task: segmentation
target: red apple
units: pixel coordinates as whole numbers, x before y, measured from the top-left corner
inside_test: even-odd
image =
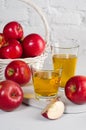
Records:
[[[46,44],[44,40],[40,35],[36,34],[29,34],[31,35],[27,35],[24,39],[22,43],[24,55],[26,57],[33,57],[41,55],[44,51],[45,50],[45,46]]]
[[[19,40],[22,39],[23,35],[24,31],[23,33],[23,28],[21,24],[19,22],[15,21],[12,21],[8,23],[4,26],[3,31],[4,37],[5,35],[6,40],[11,39],[15,39]]]
[[[8,59],[11,58],[9,59],[20,58],[22,55],[22,46],[19,41],[18,41],[15,39],[9,39],[0,49],[0,58],[7,59]]]
[[[0,48],[4,45],[6,41],[5,42],[5,38],[3,34],[4,33],[0,33]]]
[[[0,82],[0,109],[4,110],[5,111],[12,111],[18,107],[19,107],[23,100],[23,91],[20,86],[20,85],[13,81],[7,80],[3,80],[5,81]]]
[[[6,80],[7,79],[12,80],[22,85],[28,83],[30,81],[31,77],[31,73],[29,65],[25,62],[20,60],[15,60],[11,62],[6,66],[5,73]]]
[[[41,115],[46,118],[48,119],[52,119],[52,120],[60,118],[63,114],[64,112],[64,107],[65,109],[64,103],[57,98],[55,99],[54,99],[42,110]]]
[[[72,102],[78,104],[82,104],[86,103],[86,76],[78,75],[76,76],[74,76],[70,78],[67,82],[65,86],[65,94],[68,99]]]

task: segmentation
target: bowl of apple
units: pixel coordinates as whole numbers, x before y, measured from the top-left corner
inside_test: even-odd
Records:
[[[47,56],[47,51],[49,47],[49,29],[47,21],[43,13],[39,7],[35,4],[32,2],[27,0],[23,0],[22,3],[26,4],[26,5],[31,7],[39,16],[40,17],[44,27],[45,36],[42,36],[40,33],[36,32],[30,32],[25,34],[25,29],[24,29],[22,24],[21,21],[13,19],[11,19],[3,25],[3,28],[1,32],[0,33],[0,79],[1,81],[5,78],[4,73],[6,66],[12,61],[17,60],[15,59],[21,60],[25,62],[30,66],[31,64],[35,64],[36,62],[43,61],[43,64]],[[26,28],[29,28],[27,25]]]

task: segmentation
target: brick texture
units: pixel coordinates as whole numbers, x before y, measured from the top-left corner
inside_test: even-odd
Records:
[[[80,45],[80,56],[83,55],[86,57],[86,0],[32,0],[43,12],[48,22],[49,28],[50,38],[50,42],[55,43],[53,42],[57,42],[60,39],[73,39],[77,40]],[[25,30],[25,35],[29,33],[35,32],[40,34],[44,36],[45,30],[44,31],[44,26],[39,15],[29,6],[28,6],[20,0],[0,0],[0,31],[2,31],[4,24],[12,20],[17,20],[22,23],[23,26]]]

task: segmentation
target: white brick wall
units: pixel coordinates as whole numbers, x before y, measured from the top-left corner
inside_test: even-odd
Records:
[[[80,45],[80,56],[84,55],[86,58],[86,0],[32,0],[33,2],[41,8],[45,15],[49,25],[50,29],[50,42],[54,42],[53,43],[59,40],[60,39],[77,39]],[[16,20],[20,21],[23,25],[25,30],[25,34],[33,32],[36,32],[44,36],[44,27],[42,22],[39,16],[31,7],[27,6],[23,3],[17,0],[0,0],[0,31],[2,31],[2,29],[5,23],[11,20]],[[82,67],[83,65],[85,63],[82,63]]]

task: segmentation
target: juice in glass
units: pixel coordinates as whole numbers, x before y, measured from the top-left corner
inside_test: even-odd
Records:
[[[75,75],[76,67],[78,56],[79,45],[76,40],[72,39],[61,39],[63,40],[59,40],[59,42],[51,45],[51,47],[52,57],[54,70],[59,69],[57,68],[62,68],[62,74],[60,86],[62,88],[64,88],[66,83],[69,79],[70,78]]]
[[[48,99],[49,97],[49,99],[56,96],[57,95],[60,82],[61,76],[61,69],[56,70],[55,71],[53,70],[35,70],[32,75],[33,82],[35,94],[36,96],[36,98],[44,98]]]
[[[76,68],[77,58],[77,56],[73,54],[54,54],[53,57],[53,65],[55,70],[59,68],[62,68],[63,69],[62,74],[61,80],[60,87],[64,88],[65,85],[67,81],[70,77],[74,76]]]

